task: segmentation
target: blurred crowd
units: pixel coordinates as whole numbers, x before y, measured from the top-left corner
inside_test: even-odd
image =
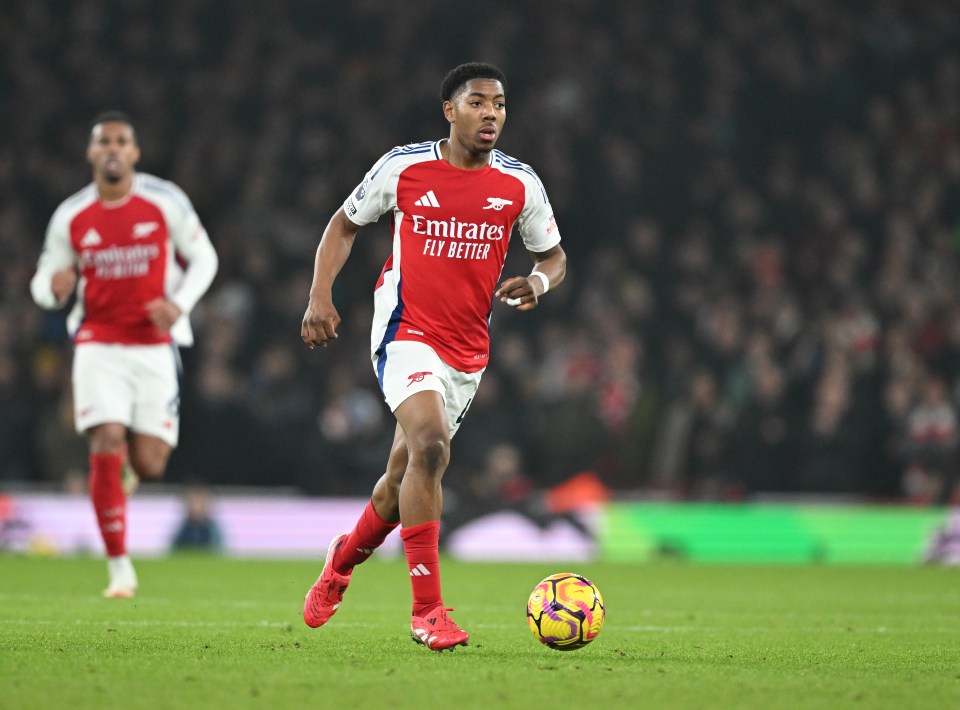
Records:
[[[199,343],[184,354],[186,376],[180,445],[167,480],[295,487],[308,494],[365,494],[382,472],[394,426],[375,383],[368,354],[373,285],[390,247],[385,223],[364,228],[336,288],[343,321],[339,342],[310,352],[298,338],[316,246],[325,223],[378,157],[394,145],[445,137],[438,84],[449,67],[474,58],[499,64],[509,77],[509,119],[499,149],[535,167],[551,197],[570,262],[567,282],[527,315],[494,304],[492,360],[468,417],[453,443],[450,494],[500,496],[552,486],[588,470],[621,496],[653,491],[684,498],[734,500],[762,493],[829,493],[931,504],[957,497],[960,385],[960,8],[954,0],[724,0],[488,1],[481,12],[458,2],[381,3],[117,0],[6,0],[0,9],[0,194],[0,481],[57,482],[86,468],[84,448],[70,424],[69,349],[61,313],[45,314],[30,301],[28,286],[52,209],[90,179],[83,155],[92,116],[107,108],[133,115],[143,151],[141,169],[175,181],[190,195],[221,256],[220,274],[193,316]],[[504,275],[527,274],[530,262],[516,239]]]

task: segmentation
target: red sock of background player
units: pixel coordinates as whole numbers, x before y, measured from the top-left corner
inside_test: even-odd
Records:
[[[387,523],[381,518],[374,508],[371,500],[367,504],[355,527],[346,537],[334,556],[333,568],[338,574],[347,575],[351,573],[355,565],[359,564],[367,560],[393,530],[397,527],[400,523]]]
[[[413,615],[422,617],[442,602],[439,567],[439,539],[440,521],[434,521],[410,527],[404,527],[400,533],[410,574],[413,597]]]
[[[125,536],[126,512],[126,499],[122,489],[121,480],[122,457],[121,453],[97,453],[90,455],[90,492],[98,523],[108,556],[115,557],[126,554]]]

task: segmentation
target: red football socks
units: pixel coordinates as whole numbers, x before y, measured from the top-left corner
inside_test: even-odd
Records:
[[[410,527],[404,527],[400,533],[410,574],[413,596],[413,615],[422,616],[442,603],[439,566],[439,541],[440,521],[434,521]]]
[[[393,530],[397,527],[400,523],[387,523],[378,514],[373,506],[372,501],[368,501],[367,505],[364,510],[354,529],[348,534],[343,543],[334,555],[333,570],[339,574],[346,575],[350,574],[355,566],[367,560]]]
[[[126,499],[122,489],[121,480],[122,457],[121,453],[94,453],[89,456],[90,468],[89,488],[98,523],[108,556],[114,557],[126,554],[126,538],[125,534],[126,514]]]

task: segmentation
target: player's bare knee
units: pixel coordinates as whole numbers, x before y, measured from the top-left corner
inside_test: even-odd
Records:
[[[90,453],[105,454],[113,454],[121,452],[126,441],[126,430],[122,425],[114,424],[101,424],[93,427],[87,431],[87,436]]]
[[[450,441],[448,436],[439,434],[437,435],[424,435],[408,442],[410,447],[410,457],[412,461],[418,463],[420,468],[429,473],[439,475],[443,473],[449,461],[450,455]]]

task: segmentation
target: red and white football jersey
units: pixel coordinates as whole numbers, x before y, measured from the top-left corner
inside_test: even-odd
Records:
[[[489,351],[489,324],[495,291],[504,265],[513,224],[517,223],[526,250],[542,253],[560,243],[560,236],[545,189],[533,169],[494,149],[487,166],[479,170],[462,170],[451,165],[442,158],[439,141],[399,146],[382,156],[343,205],[346,216],[361,227],[390,212],[393,248],[377,283],[371,345],[373,355],[379,355],[387,343],[396,340],[413,340],[428,343],[449,366],[464,372],[475,372],[487,366]]]
[[[116,202],[103,202],[93,183],[63,202],[51,217],[37,271],[30,285],[33,298],[40,306],[50,309],[59,307],[50,286],[53,273],[74,265],[79,271],[77,301],[67,320],[74,341],[147,345],[173,341],[180,345],[192,345],[193,339],[187,315],[212,282],[218,267],[217,255],[189,199],[175,184],[138,172],[129,195]],[[150,322],[144,304],[158,297],[168,298],[182,310],[182,315],[168,334]]]

